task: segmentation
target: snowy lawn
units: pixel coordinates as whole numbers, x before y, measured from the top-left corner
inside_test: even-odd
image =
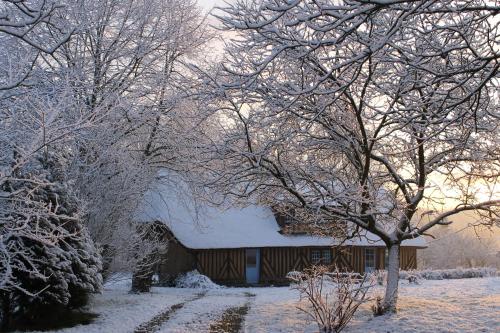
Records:
[[[317,332],[316,325],[306,319],[306,315],[297,309],[298,293],[286,287],[250,288],[225,288],[206,291],[205,295],[200,295],[200,289],[155,288],[151,294],[139,295],[128,295],[128,286],[115,286],[107,289],[93,300],[91,311],[100,314],[96,321],[89,325],[60,330],[56,332],[133,332],[138,327],[175,304],[183,303],[181,307],[172,312],[168,319],[156,328],[156,332],[174,333],[191,332],[210,332],[210,327],[219,321],[225,311],[232,308],[248,305],[249,309],[243,324],[243,332],[251,333],[255,332],[288,333]],[[355,333],[370,332],[382,333],[427,332],[500,332],[500,277],[455,280],[421,281],[419,285],[411,285],[404,281],[400,281],[399,311],[396,315],[373,318],[368,303],[361,308],[345,332]],[[371,296],[383,293],[382,287],[375,287]]]
[[[381,317],[373,318],[367,307],[363,308],[350,326],[347,332],[378,332],[382,333],[393,332],[500,332],[500,278],[481,278],[431,281],[427,280],[421,281],[419,285],[411,285],[406,282],[401,282],[399,303],[400,309],[396,315],[391,317]]]
[[[230,308],[244,306],[247,301],[251,298],[245,295],[246,290],[236,289],[227,289],[223,290],[218,290],[208,291],[205,296],[197,300],[188,303],[160,328],[158,332],[171,333],[196,332],[210,332],[210,326],[215,324],[222,316],[225,310]]]
[[[409,284],[405,281],[400,281],[399,311],[396,315],[377,317],[372,316],[369,304],[362,306],[357,314],[345,331],[352,333],[372,332],[376,333],[433,332],[500,332],[500,278],[482,278],[432,281],[422,280],[419,285]],[[256,300],[251,309],[245,323],[246,332],[295,332],[318,332],[315,323],[307,323],[306,316],[296,309],[297,299],[296,293],[286,288],[266,288],[261,290],[253,289],[257,295]],[[383,294],[383,288],[376,286],[371,295]]]
[[[105,286],[103,293],[99,295],[94,296],[89,312],[95,313],[99,315],[90,325],[80,325],[75,327],[58,330],[52,332],[65,333],[78,333],[83,332],[87,333],[120,332],[133,332],[136,327],[152,318],[166,309],[169,309],[172,305],[183,302],[197,294],[200,290],[195,290],[168,288],[153,288],[153,292],[146,294],[130,294],[130,280],[119,283],[114,283],[110,286]]]

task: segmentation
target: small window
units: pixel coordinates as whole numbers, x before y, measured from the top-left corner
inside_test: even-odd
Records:
[[[249,267],[256,267],[257,265],[257,250],[255,249],[247,249],[246,254],[246,266]]]
[[[384,253],[384,268],[387,269],[388,267],[389,258],[388,254],[388,250],[389,249],[385,248]]]
[[[365,251],[365,272],[373,272],[376,268],[375,262],[376,264],[375,257],[375,249],[371,248],[366,248]]]
[[[283,215],[283,221],[284,225],[289,225],[294,224],[295,220],[294,220],[293,216],[288,213]]]
[[[332,261],[331,252],[329,249],[326,249],[322,251],[322,264],[329,265],[330,265]]]
[[[312,250],[311,253],[311,262],[315,265],[319,264],[321,260],[321,251],[319,250]]]
[[[317,265],[319,264],[324,265],[330,265],[332,261],[331,250],[329,249],[319,249],[315,250],[311,250],[311,260],[312,264]]]

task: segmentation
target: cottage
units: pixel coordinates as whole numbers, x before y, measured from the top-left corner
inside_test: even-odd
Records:
[[[286,283],[287,272],[301,270],[313,264],[336,265],[342,269],[362,273],[384,268],[386,260],[386,253],[384,244],[378,237],[368,233],[362,237],[349,240],[340,245],[335,238],[300,234],[283,234],[274,213],[270,208],[253,205],[243,208],[234,207],[224,210],[208,207],[197,207],[193,204],[168,191],[166,187],[159,185],[157,190],[148,192],[145,203],[141,208],[138,217],[141,221],[148,222],[159,221],[166,224],[171,234],[168,253],[159,266],[159,281],[169,281],[181,273],[195,269],[218,283],[230,285],[257,284],[277,284]],[[401,269],[416,269],[417,249],[426,247],[422,238],[404,241],[401,251]]]

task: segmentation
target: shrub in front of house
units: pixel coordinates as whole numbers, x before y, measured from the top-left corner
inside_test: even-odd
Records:
[[[458,279],[473,278],[480,278],[498,276],[498,272],[496,268],[482,267],[478,268],[462,268],[439,270],[431,270],[409,271],[400,271],[400,279],[408,280],[410,276],[414,276],[418,279],[431,280]]]

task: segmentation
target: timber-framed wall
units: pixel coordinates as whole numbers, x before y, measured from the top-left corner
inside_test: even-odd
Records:
[[[245,272],[246,260],[244,247],[236,249],[220,249],[192,250],[196,258],[196,269],[218,283],[232,285],[246,284]],[[287,283],[286,276],[289,271],[300,271],[311,266],[311,252],[319,247],[265,247],[260,249],[260,284],[280,284]],[[351,247],[330,248],[333,267],[335,265],[342,270],[364,274],[365,266],[365,257],[364,252],[366,248],[375,249],[375,254],[376,269],[385,269],[385,247],[372,247],[350,246]],[[400,266],[402,270],[416,269],[417,256],[416,247],[401,247],[400,256]]]

